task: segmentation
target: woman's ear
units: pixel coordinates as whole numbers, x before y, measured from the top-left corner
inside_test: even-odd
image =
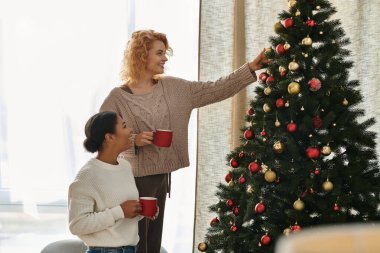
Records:
[[[106,133],[104,138],[106,142],[110,142],[110,141],[114,140],[114,135],[110,133]]]

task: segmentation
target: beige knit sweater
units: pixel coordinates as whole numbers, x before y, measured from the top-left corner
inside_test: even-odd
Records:
[[[188,147],[188,124],[191,112],[195,108],[197,108],[221,101],[232,96],[248,85],[256,80],[256,75],[251,73],[247,63],[232,73],[213,82],[190,81],[170,76],[166,76],[159,80],[151,94],[145,96],[130,94],[119,87],[113,89],[104,101],[99,111],[113,111],[119,114],[133,130],[135,134],[145,131],[154,131],[155,129],[166,128],[173,130],[173,141],[170,148],[159,148],[153,145],[149,145],[136,149],[133,155],[124,156],[132,165],[134,176],[139,177],[157,174],[169,173],[178,169],[189,166]]]

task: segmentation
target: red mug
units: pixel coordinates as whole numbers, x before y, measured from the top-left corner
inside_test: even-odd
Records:
[[[154,144],[159,147],[170,147],[172,140],[173,135],[173,131],[172,130],[168,130],[158,129],[153,133],[153,144]]]
[[[142,207],[141,215],[148,217],[154,217],[157,212],[157,198],[153,197],[140,197],[140,203]]]

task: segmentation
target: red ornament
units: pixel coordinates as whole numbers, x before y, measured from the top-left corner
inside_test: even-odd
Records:
[[[263,245],[267,245],[270,244],[271,240],[271,238],[267,235],[263,235],[261,238],[261,242]]]
[[[333,210],[337,212],[340,211],[340,208],[338,204],[336,203],[335,202],[333,209]]]
[[[265,210],[265,206],[263,202],[261,200],[261,202],[255,205],[255,212],[258,213],[263,213]]]
[[[293,133],[297,130],[297,125],[294,123],[292,122],[288,124],[287,127],[288,132]]]
[[[276,79],[272,76],[270,76],[266,79],[266,83],[268,86],[272,84],[275,80]]]
[[[285,72],[287,71],[281,71],[280,74],[282,77],[285,77],[287,73]]]
[[[312,122],[315,128],[318,129],[322,127],[322,120],[319,116],[315,116],[314,118],[313,116]]]
[[[251,162],[249,165],[249,169],[252,173],[256,173],[261,170],[261,169],[260,165],[256,162]]]
[[[233,157],[230,161],[230,166],[234,168],[236,168],[240,165],[239,164]]]
[[[226,203],[228,207],[234,206],[232,205],[234,204],[233,201],[230,199],[228,199]]]
[[[306,151],[307,155],[310,159],[317,159],[319,157],[320,153],[319,149],[314,147],[308,147]]]
[[[260,83],[265,83],[267,78],[268,78],[269,75],[265,72],[261,72],[263,73],[260,73],[259,78]]]
[[[313,20],[309,18],[306,22],[306,24],[310,27],[314,27],[316,24],[317,23]]]
[[[250,140],[252,140],[254,138],[254,134],[250,129],[246,129],[248,130],[245,130],[244,135],[245,139]]]
[[[292,226],[291,229],[293,232],[297,232],[301,231],[301,227],[297,224],[296,224]]]
[[[232,179],[232,175],[233,174],[229,173],[225,175],[225,180],[228,184]]]
[[[254,111],[253,108],[249,108],[246,113],[246,114],[251,116],[254,115]]]
[[[282,44],[278,44],[276,47],[276,49],[275,49],[277,54],[279,55],[283,55],[284,54],[286,50],[285,50],[283,45]]]
[[[266,136],[266,132],[263,130],[262,132],[261,130],[261,134],[260,132],[261,136]]]
[[[233,213],[236,217],[237,215],[238,217],[239,211],[238,207],[234,207],[233,209]]]
[[[317,91],[321,88],[321,84],[320,80],[316,78],[311,78],[313,79],[309,80],[308,84],[309,86],[309,90],[313,91]]]
[[[239,157],[242,158],[245,156],[244,150],[243,152],[242,150],[239,154]]]
[[[236,232],[237,231],[237,227],[234,225],[232,225],[230,229],[231,229],[232,232]]]
[[[290,18],[285,19],[283,22],[282,20],[282,25],[287,29],[293,26],[294,24],[293,20]]]
[[[317,169],[315,169],[314,174],[317,175],[321,172]]]
[[[285,104],[285,100],[282,98],[278,98],[276,101],[276,107],[279,108],[283,108]]]
[[[243,184],[247,181],[246,180],[244,177],[240,177],[239,180],[240,183]]]
[[[213,226],[219,223],[219,219],[216,217],[212,219],[210,223],[210,226]]]

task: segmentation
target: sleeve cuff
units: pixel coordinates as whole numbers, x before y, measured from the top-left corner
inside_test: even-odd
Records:
[[[118,219],[123,219],[124,217],[124,213],[120,205],[112,208],[111,209],[112,216],[113,216],[115,221],[120,220]]]

